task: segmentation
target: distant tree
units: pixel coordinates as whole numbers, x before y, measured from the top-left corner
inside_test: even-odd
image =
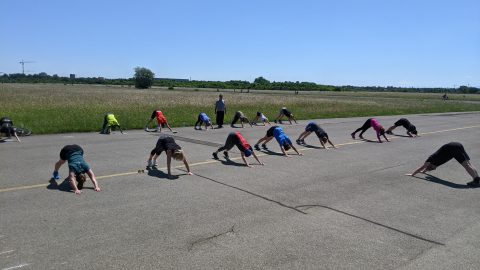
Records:
[[[259,77],[254,80],[254,84],[266,85],[270,84],[270,81],[268,80],[263,77]]]
[[[153,85],[154,79],[155,74],[150,70],[146,68],[142,67],[137,67],[133,70],[135,70],[134,78],[133,78],[135,83],[135,87],[139,89],[145,89],[149,88]]]

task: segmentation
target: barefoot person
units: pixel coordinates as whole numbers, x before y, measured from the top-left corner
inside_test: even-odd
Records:
[[[289,157],[289,156],[286,151],[288,151],[291,147],[299,156],[303,155],[297,151],[297,150],[292,143],[290,139],[284,132],[282,128],[278,126],[271,126],[267,131],[266,135],[255,143],[255,148],[256,150],[260,150],[259,144],[263,142],[262,147],[264,150],[268,149],[266,145],[268,142],[274,138],[276,139],[280,147],[283,154],[287,157]]]
[[[299,138],[295,141],[299,144],[305,144],[305,143],[304,139],[314,132],[317,136],[318,137],[321,144],[324,149],[327,149],[326,145],[327,141],[333,148],[337,148],[335,146],[330,140],[328,135],[319,125],[314,122],[311,122],[307,124],[307,125],[304,132],[300,134]]]
[[[285,107],[283,107],[280,111],[278,116],[277,117],[274,121],[276,124],[278,120],[279,124],[280,123],[282,122],[281,118],[284,116],[287,117],[290,123],[291,124],[292,124],[292,120],[296,123],[297,123],[295,118],[293,114]]]
[[[234,116],[232,123],[231,122],[231,127],[235,127],[236,122],[239,121],[240,121],[242,128],[244,128],[244,123],[248,123],[252,128],[252,125],[249,120],[244,114],[243,112],[239,111],[237,111]]]
[[[94,191],[100,191],[100,188],[94,174],[89,165],[83,158],[84,151],[80,146],[73,144],[75,145],[67,145],[61,149],[60,154],[60,158],[55,164],[53,175],[53,178],[56,180],[61,179],[58,171],[62,165],[66,162],[68,162],[69,174],[69,179],[70,185],[75,194],[81,194],[83,187],[83,185],[86,180],[85,173],[89,176],[94,186]]]
[[[162,127],[166,127],[165,126],[172,132],[174,132],[169,125],[167,120],[162,111],[160,110],[156,110],[154,111],[153,111],[149,120],[145,126],[145,130],[148,130],[148,126],[152,121],[152,120],[156,118],[158,126],[156,130],[156,131],[161,132]]]
[[[216,151],[212,154],[214,159],[218,159],[218,153],[223,151],[225,158],[229,159],[228,151],[232,149],[235,145],[240,150],[241,156],[244,162],[247,167],[252,167],[248,162],[245,157],[253,156],[257,161],[260,165],[264,165],[258,158],[250,145],[242,135],[240,132],[231,132],[228,136],[225,145],[221,147]]]
[[[3,132],[8,138],[11,138],[12,134],[15,137],[18,142],[21,142],[18,136],[17,135],[16,130],[14,126],[13,122],[10,118],[6,117],[2,117],[0,120],[0,137]]]
[[[118,127],[121,133],[123,134],[123,130],[121,128],[119,123],[115,117],[116,116],[112,113],[108,113],[104,116],[104,120],[102,128],[101,134],[110,134],[112,129],[114,129]]]
[[[194,126],[194,129],[197,129],[198,124],[199,125],[199,129],[202,130],[202,124],[205,124],[205,129],[207,130],[209,125],[210,127],[211,125],[211,129],[214,129],[213,124],[212,126],[211,120],[208,116],[207,114],[202,112],[202,113],[199,114],[198,117],[197,121]]]
[[[184,164],[187,170],[187,175],[194,175],[190,170],[189,165],[182,149],[175,141],[173,137],[167,136],[161,136],[158,140],[155,148],[151,152],[149,157],[147,161],[147,170],[157,166],[157,159],[164,150],[167,156],[167,163],[168,177],[170,178],[172,177],[171,172],[171,160],[172,158],[179,161],[183,161]]]
[[[447,162],[453,158],[459,162],[463,166],[467,172],[473,179],[473,181],[467,183],[467,185],[472,186],[480,186],[480,178],[476,169],[470,162],[470,159],[464,148],[462,144],[457,142],[451,142],[444,145],[429,157],[422,166],[421,166],[412,173],[406,175],[410,176],[414,176],[419,173],[423,173],[434,170],[439,166]]]
[[[355,139],[355,135],[358,131],[362,131],[359,135],[360,138],[363,139],[363,133],[371,127],[375,130],[379,143],[382,143],[380,136],[383,136],[387,142],[389,141],[385,135],[385,131],[384,129],[375,118],[369,118],[363,125],[352,133],[351,134],[352,138]]]
[[[404,118],[402,118],[400,119],[394,123],[394,125],[389,128],[388,129],[386,132],[388,134],[393,134],[392,132],[395,128],[399,126],[403,126],[407,131],[407,135],[411,137],[415,137],[412,135],[418,136],[418,133],[415,126],[411,124],[411,123],[408,119]]]

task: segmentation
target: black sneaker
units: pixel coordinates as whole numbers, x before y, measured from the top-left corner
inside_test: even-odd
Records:
[[[388,131],[386,131],[386,134],[392,135],[393,133],[394,132]]]
[[[475,178],[473,181],[467,183],[468,186],[472,187],[476,187],[480,186],[480,177]]]
[[[216,158],[218,161],[219,157],[218,159],[218,154],[215,152],[213,153],[212,154],[215,160]]]
[[[277,120],[274,120],[274,123],[277,123]]]
[[[223,153],[225,158],[228,159],[229,159],[229,155],[227,151],[224,151]]]
[[[258,144],[255,144],[254,146],[255,150],[260,151],[260,148]]]
[[[267,150],[268,149],[266,145],[267,144],[262,144],[262,148],[265,150]]]

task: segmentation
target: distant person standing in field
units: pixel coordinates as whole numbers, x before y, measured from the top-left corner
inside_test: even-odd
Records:
[[[388,134],[393,134],[392,132],[395,128],[399,126],[403,126],[407,131],[407,135],[411,137],[415,137],[412,135],[418,136],[418,133],[415,126],[411,124],[409,120],[405,118],[402,118],[400,119],[394,123],[394,125],[389,128],[386,132]]]
[[[307,124],[307,125],[304,132],[300,134],[299,138],[295,141],[299,144],[305,144],[305,143],[304,139],[310,135],[311,133],[315,132],[315,133],[319,139],[321,144],[324,149],[327,149],[326,145],[327,141],[333,148],[337,148],[335,146],[330,140],[327,133],[317,124],[315,122],[311,122]]]
[[[207,130],[209,125],[213,129],[214,129],[213,124],[212,126],[211,120],[208,116],[207,114],[202,112],[202,113],[199,114],[198,117],[197,121],[194,126],[194,129],[197,129],[198,124],[199,125],[199,129],[202,130],[202,124],[205,124],[205,129]]]
[[[476,187],[480,186],[480,178],[476,169],[476,168],[471,165],[469,157],[464,148],[462,144],[457,142],[451,142],[444,145],[429,157],[422,166],[421,166],[412,173],[406,175],[410,176],[414,176],[418,173],[424,173],[428,171],[435,170],[439,166],[445,163],[454,158],[464,167],[467,172],[473,179],[473,181],[467,183],[468,186]]]
[[[169,125],[167,120],[162,111],[161,110],[157,110],[153,111],[150,119],[147,123],[144,129],[148,131],[148,126],[152,120],[156,118],[158,126],[156,130],[156,131],[161,132],[162,127],[166,127],[165,126],[172,132],[175,133],[177,133],[173,131]]]
[[[235,127],[236,122],[239,121],[240,121],[242,128],[244,128],[244,123],[248,123],[252,128],[252,125],[247,117],[241,111],[237,111],[235,114],[231,124],[231,127]]]
[[[216,102],[215,106],[216,122],[218,126],[218,128],[223,128],[224,118],[227,112],[225,101],[222,94],[221,95],[220,93],[219,98]]]
[[[84,160],[83,155],[84,153],[82,148],[75,144],[73,145],[67,145],[61,149],[60,154],[60,159],[56,162],[54,167],[53,178],[56,180],[61,179],[58,171],[62,165],[66,162],[68,162],[69,172],[69,177],[70,185],[73,190],[75,194],[81,194],[83,187],[84,183],[86,180],[85,172],[89,176],[94,186],[94,191],[101,191],[95,176],[88,163]]]
[[[112,113],[107,113],[104,118],[101,134],[110,134],[112,129],[114,129],[118,127],[121,133],[123,134],[123,130],[121,128],[119,123],[115,117],[116,116]]]
[[[351,134],[352,138],[355,139],[355,134],[359,131],[361,131],[360,135],[358,136],[362,139],[364,139],[362,135],[363,135],[363,133],[371,127],[375,130],[379,143],[382,143],[380,136],[383,136],[387,142],[389,141],[385,135],[385,131],[384,129],[375,118],[369,118],[363,125],[352,133]]]
[[[292,112],[290,111],[285,107],[283,107],[280,111],[278,116],[277,117],[274,121],[276,123],[282,123],[281,117],[282,118],[284,116],[288,118],[288,122],[289,120],[290,124],[292,124],[292,120],[296,123],[297,123],[295,118]]]
[[[10,118],[6,117],[2,117],[0,120],[0,134],[3,133],[9,138],[13,135],[18,140],[16,141],[21,142],[17,135],[13,122]]]
[[[242,135],[240,132],[231,132],[228,136],[225,145],[221,147],[216,151],[212,153],[214,159],[218,159],[218,153],[223,151],[225,159],[229,159],[228,151],[232,149],[235,145],[240,151],[241,157],[247,167],[252,167],[245,158],[253,155],[260,165],[264,165],[258,158],[250,145]]]

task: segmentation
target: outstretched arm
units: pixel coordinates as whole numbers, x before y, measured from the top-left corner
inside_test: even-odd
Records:
[[[300,154],[299,152],[292,143],[291,145],[290,143],[291,148],[294,149],[295,152],[300,156],[302,156],[301,152]]]
[[[94,186],[94,190],[98,192],[98,191],[102,191],[101,190],[99,186],[95,176],[92,170],[91,169],[87,171],[87,174],[91,180]]]
[[[254,157],[260,165],[264,165],[265,164],[261,162],[253,150],[252,153]]]
[[[336,148],[336,146],[332,143],[330,139],[328,139],[328,143],[334,148]]]
[[[385,134],[383,134],[383,136],[388,143],[389,141]]]
[[[171,166],[172,152],[171,150],[167,150],[166,152],[167,156],[167,165],[168,177],[171,177]]]
[[[426,161],[423,165],[416,169],[413,173],[407,174],[405,175],[410,176],[414,176],[420,172],[423,172],[421,173],[425,172],[426,168],[428,167],[428,163]]]
[[[183,162],[187,170],[187,174],[189,175],[193,175],[193,174],[190,170],[190,169],[189,165],[185,156],[184,157]]]
[[[241,152],[241,158],[242,158],[244,162],[247,167],[251,167],[251,165],[249,165],[248,161],[247,161],[243,152]]]

